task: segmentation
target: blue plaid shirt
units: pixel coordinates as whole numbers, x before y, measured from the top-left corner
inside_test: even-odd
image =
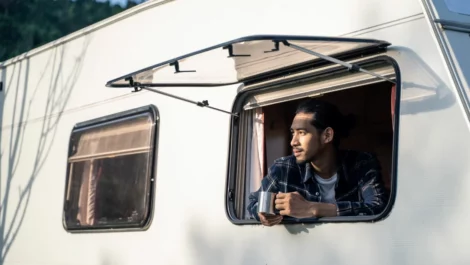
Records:
[[[370,153],[347,150],[338,152],[341,165],[338,171],[338,180],[336,184],[335,193],[338,216],[374,215],[379,213],[385,208],[388,198],[383,185],[381,173],[381,168],[376,156]],[[269,168],[268,173],[263,179],[259,190],[250,194],[248,209],[252,217],[259,221],[258,213],[257,215],[259,191],[282,192],[298,192],[306,199],[313,202],[322,202],[319,186],[314,177],[314,170],[310,163],[297,164],[295,157],[292,155],[275,160],[273,165]]]

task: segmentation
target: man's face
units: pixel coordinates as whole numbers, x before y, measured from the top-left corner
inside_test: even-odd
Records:
[[[323,151],[327,143],[331,142],[332,138],[332,132],[331,128],[327,128],[322,134],[312,125],[314,114],[310,113],[298,113],[295,117],[292,123],[291,128],[292,137],[291,144],[293,151],[294,156],[296,157],[297,163],[309,162],[313,160],[320,155]]]

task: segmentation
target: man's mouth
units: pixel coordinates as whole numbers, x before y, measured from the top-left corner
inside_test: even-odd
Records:
[[[296,155],[296,157],[300,155],[302,151],[297,149],[293,149],[293,153],[295,157]]]

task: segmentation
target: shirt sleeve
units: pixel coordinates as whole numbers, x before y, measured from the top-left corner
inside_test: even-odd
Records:
[[[369,154],[362,154],[356,162],[355,169],[359,176],[358,187],[359,201],[341,201],[337,202],[337,210],[338,216],[375,215],[381,213],[384,209],[386,205],[387,199],[384,186],[382,181],[381,168],[376,156]]]
[[[276,162],[268,170],[268,174],[262,179],[260,188],[256,191],[251,193],[249,197],[249,203],[247,209],[253,218],[259,221],[258,210],[258,203],[259,195],[260,191],[267,191],[275,193],[278,193],[280,190],[278,183],[279,176],[281,175],[282,169]]]

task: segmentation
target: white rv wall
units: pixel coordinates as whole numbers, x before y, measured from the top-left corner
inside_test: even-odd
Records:
[[[2,93],[1,168],[1,195],[2,199],[0,237],[3,242],[2,264],[97,264],[346,264],[468,264],[470,257],[467,250],[470,196],[466,189],[470,183],[469,166],[470,134],[456,93],[418,1],[344,0],[335,1],[309,0],[277,1],[269,0],[251,1],[177,0],[150,9],[15,63],[5,62],[6,67],[0,75],[6,86]],[[146,66],[234,38],[253,34],[325,35],[332,36],[343,35],[382,39],[394,44],[389,54],[397,60],[402,70],[403,91],[418,91],[415,102],[402,102],[399,149],[398,190],[394,208],[388,218],[375,224],[327,224],[315,226],[282,226],[270,227],[233,225],[225,216],[224,195],[228,150],[230,116],[148,92],[132,93],[128,90],[103,87],[106,81]],[[69,234],[62,228],[62,214],[68,142],[71,130],[75,123],[149,104],[155,104],[161,113],[154,217],[150,229],[144,232]],[[162,90],[194,100],[209,100],[210,105],[227,110],[231,108],[238,86],[220,88],[166,88]],[[429,90],[438,92],[444,99],[428,102],[419,98]],[[417,85],[428,86],[428,90],[416,90]]]

